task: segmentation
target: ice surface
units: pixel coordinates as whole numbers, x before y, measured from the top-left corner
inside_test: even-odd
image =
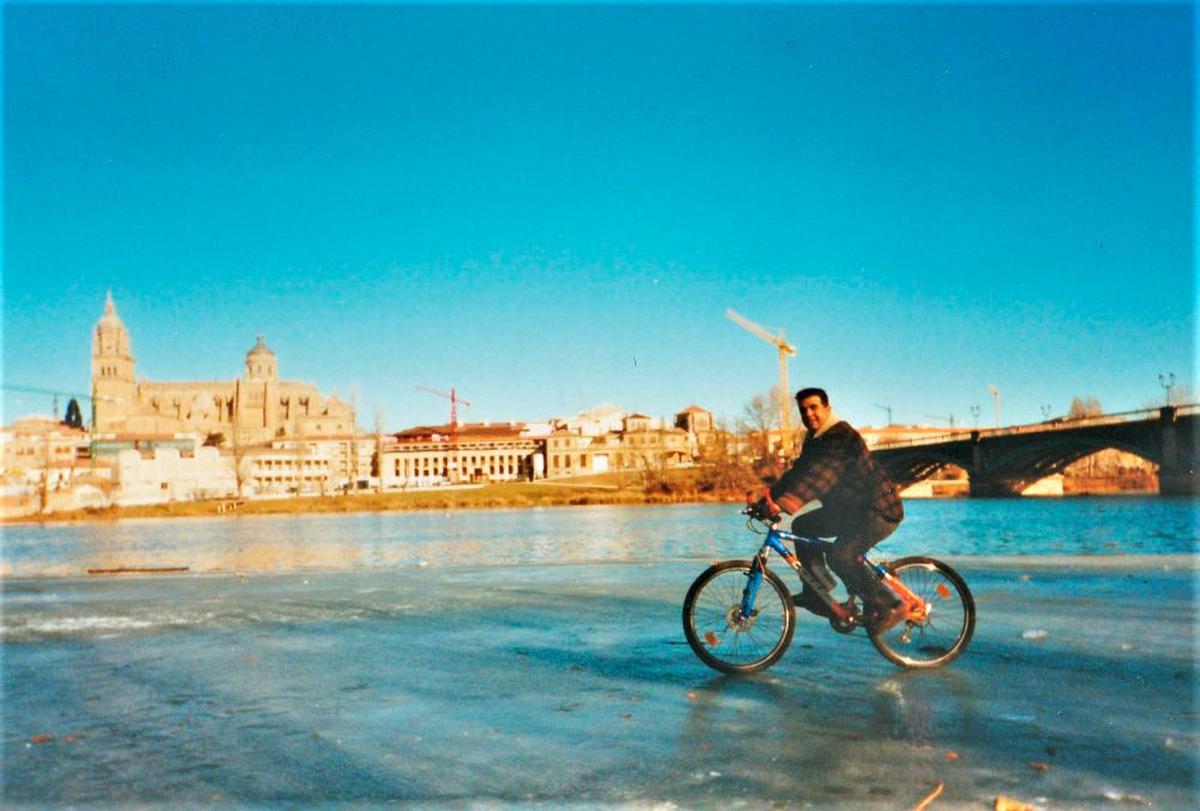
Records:
[[[792,650],[773,670],[749,680],[719,676],[704,668],[681,640],[678,605],[696,566],[673,564],[458,568],[280,576],[37,582],[45,594],[93,590],[83,621],[36,620],[48,607],[6,612],[5,658],[5,800],[12,803],[278,802],[495,800],[504,803],[675,803],[681,807],[805,800],[817,806],[908,807],[940,781],[948,783],[944,802],[976,805],[996,794],[1049,797],[1053,807],[1089,806],[1109,791],[1152,798],[1158,807],[1186,807],[1192,792],[1196,749],[1189,577],[1152,572],[1154,620],[1144,623],[1140,594],[1118,601],[1080,598],[1079,575],[1046,573],[1027,585],[986,567],[965,572],[979,592],[980,626],[971,648],[957,664],[936,673],[900,672],[877,656],[863,637],[838,637],[816,618],[803,619]],[[1019,628],[1031,613],[1059,630],[1034,646],[1019,639]],[[54,734],[50,743],[27,745],[38,734]],[[1046,773],[1029,769],[1035,760],[1052,766]]]
[[[903,672],[882,660],[863,636],[838,636],[820,619],[804,616],[788,655],[767,673],[751,678],[722,677],[699,663],[682,638],[679,609],[686,588],[717,549],[664,554],[678,535],[654,545],[669,511],[544,511],[529,517],[531,538],[516,536],[510,514],[475,514],[474,561],[451,550],[463,537],[418,536],[396,559],[359,566],[145,577],[7,579],[2,583],[3,799],[5,805],[182,803],[248,806],[402,801],[425,806],[476,804],[715,807],[787,805],[858,808],[910,808],[942,781],[947,788],[934,807],[987,807],[1000,794],[1058,809],[1110,805],[1107,794],[1143,798],[1162,808],[1192,808],[1196,787],[1194,559],[1190,554],[1055,558],[959,556],[954,561],[975,592],[980,622],[971,648],[951,667],[928,673]],[[256,521],[257,537],[313,537],[309,522]],[[729,553],[746,556],[747,537],[736,522],[706,536]],[[158,522],[122,528],[126,548],[153,549],[142,533],[168,533]],[[581,537],[596,538],[586,553],[556,562],[548,552]],[[715,513],[684,508],[677,524],[701,528]],[[380,517],[376,526],[401,546],[402,535]],[[1036,642],[1021,638],[1030,628],[1047,632]]]

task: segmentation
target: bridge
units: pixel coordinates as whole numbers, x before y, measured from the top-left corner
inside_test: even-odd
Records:
[[[1200,405],[1190,404],[1086,418],[1056,420],[1040,423],[882,443],[871,449],[876,459],[899,485],[906,486],[928,477],[948,463],[963,469],[968,474],[971,495],[980,497],[1017,495],[1037,480],[1060,472],[1072,463],[1093,453],[1110,448],[1132,453],[1158,465],[1159,491],[1163,495],[1200,493],[1200,453],[1195,426],[1200,413]]]

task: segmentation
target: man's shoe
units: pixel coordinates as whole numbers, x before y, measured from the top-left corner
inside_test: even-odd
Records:
[[[878,609],[868,613],[865,619],[865,624],[868,630],[874,633],[881,633],[885,632],[907,618],[909,612],[907,607],[903,602],[897,601],[887,608]]]
[[[828,605],[813,591],[806,588],[801,593],[793,595],[792,599],[793,603],[797,608],[801,608],[822,617],[829,618],[833,616],[833,613]]]

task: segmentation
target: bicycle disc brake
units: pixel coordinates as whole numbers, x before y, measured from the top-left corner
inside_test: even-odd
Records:
[[[749,631],[755,624],[758,613],[758,609],[752,610],[749,616],[743,618],[741,614],[741,604],[734,604],[727,612],[725,617],[728,628],[738,633]]]

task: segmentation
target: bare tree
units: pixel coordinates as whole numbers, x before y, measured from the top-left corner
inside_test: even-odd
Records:
[[[1089,396],[1085,398],[1076,397],[1072,399],[1067,419],[1080,419],[1099,416],[1103,415],[1104,411],[1097,397],[1093,396]]]
[[[235,425],[231,429],[232,440],[231,445],[237,497],[242,498],[244,494],[244,488],[246,476],[245,471],[245,450],[240,433]]]
[[[373,472],[376,476],[377,488],[378,493],[383,493],[383,456],[382,458],[383,440],[384,413],[382,406],[377,405],[375,409],[374,420],[375,444],[375,457],[373,467]]]
[[[669,494],[673,489],[667,475],[667,454],[652,451],[645,451],[638,456],[638,465],[642,478],[643,492]]]
[[[759,484],[752,467],[741,452],[742,440],[735,432],[731,431],[725,421],[721,420],[699,449],[700,474],[699,485],[702,491],[742,494],[754,488]]]
[[[51,440],[48,432],[41,439],[41,456],[37,489],[39,504],[38,513],[48,512],[50,507],[49,502],[50,484]]]
[[[781,472],[782,468],[781,461],[774,452],[771,446],[771,433],[779,428],[779,387],[774,387],[766,394],[756,394],[744,407],[743,416],[738,425],[739,431],[747,436],[754,459],[765,475],[776,478]]]
[[[756,394],[744,406],[742,419],[739,423],[739,429],[750,437],[753,452],[760,458],[767,455],[769,444],[769,436],[771,431],[779,426],[778,410],[770,395]]]
[[[351,406],[350,455],[348,461],[350,483],[349,490],[356,490],[358,486],[359,471],[358,440],[358,426],[357,421],[358,411],[357,407],[358,397],[358,384],[352,384],[350,392]]]

